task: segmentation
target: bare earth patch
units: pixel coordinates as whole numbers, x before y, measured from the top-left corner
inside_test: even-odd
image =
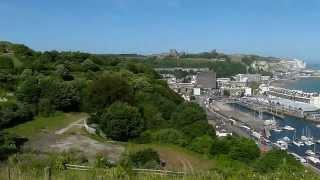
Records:
[[[26,150],[30,150],[40,152],[62,152],[66,151],[75,150],[83,153],[90,161],[94,160],[97,154],[101,154],[108,158],[111,161],[115,162],[119,160],[121,156],[125,149],[122,145],[112,143],[104,142],[100,142],[87,136],[86,131],[85,133],[81,125],[80,120],[62,129],[54,132],[49,133],[43,132],[36,137],[32,138],[22,147]]]

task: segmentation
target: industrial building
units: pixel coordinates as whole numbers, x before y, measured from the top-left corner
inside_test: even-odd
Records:
[[[217,89],[217,84],[216,73],[212,71],[207,71],[209,72],[199,72],[197,77],[196,86],[196,87],[201,89],[202,90],[208,90]]]

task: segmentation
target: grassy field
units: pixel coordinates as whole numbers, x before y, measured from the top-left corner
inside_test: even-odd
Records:
[[[84,113],[57,113],[53,116],[49,117],[40,117],[42,116],[35,117],[35,119],[31,121],[18,125],[12,128],[6,129],[7,132],[13,133],[19,136],[25,137],[28,138],[35,136],[41,132],[52,132],[58,129],[63,128],[70,124],[71,123],[80,119],[86,116],[86,114]]]
[[[206,171],[212,169],[215,165],[215,161],[208,158],[202,155],[174,145],[149,144],[138,144],[128,143],[126,147],[126,151],[129,152],[133,152],[142,149],[147,148],[151,148],[155,150],[159,153],[161,159],[165,161],[167,170],[182,171],[187,172]]]
[[[51,179],[56,180],[99,180],[103,179],[110,180],[108,179],[131,180],[195,180],[236,180],[241,179],[248,180],[246,179],[255,180],[315,180],[319,180],[319,176],[312,174],[305,173],[304,175],[291,173],[283,173],[279,172],[267,174],[260,174],[254,173],[248,174],[244,174],[237,176],[226,177],[217,171],[213,171],[204,173],[197,173],[178,176],[164,174],[154,173],[130,173],[126,172],[123,168],[117,167],[116,168],[106,169],[94,169],[87,171],[66,170],[58,172],[53,171],[51,175]],[[11,168],[10,172],[5,168],[0,168],[0,180],[9,180],[7,179],[16,180],[37,180],[50,179],[45,176],[45,170],[42,168],[40,173],[38,170],[32,169],[26,169],[22,170],[17,168]]]

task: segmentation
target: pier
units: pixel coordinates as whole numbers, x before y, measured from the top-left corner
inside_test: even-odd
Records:
[[[236,104],[251,110],[258,112],[259,114],[263,113],[267,113],[279,118],[283,119],[286,116],[290,116],[307,120],[314,122],[320,122],[320,118],[316,118],[315,116],[309,115],[304,114],[301,110],[297,109],[289,109],[277,104],[274,104],[257,100],[253,100],[253,98],[249,99],[245,98],[240,98],[238,99],[230,99],[226,100],[226,103],[231,104]]]

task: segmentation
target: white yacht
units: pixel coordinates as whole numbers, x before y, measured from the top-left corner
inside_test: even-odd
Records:
[[[296,129],[291,126],[287,125],[283,127],[284,130],[293,131]]]
[[[292,143],[294,144],[292,145],[295,145],[299,147],[304,146],[304,142],[300,140],[296,137],[296,129],[295,132],[292,139],[293,139]]]
[[[281,139],[287,143],[290,143],[291,141],[292,140],[288,137],[286,136]]]
[[[279,140],[275,143],[273,143],[275,146],[281,150],[287,150],[288,149],[288,145],[285,141],[281,140]]]
[[[304,146],[304,143],[303,142],[296,139],[295,140],[294,139],[292,143],[297,146],[299,147]]]
[[[273,127],[272,131],[277,132],[282,132],[282,129],[278,127],[274,128]]]
[[[315,152],[311,151],[313,150],[308,150],[304,153],[307,155],[311,156],[315,156]]]
[[[306,144],[304,145],[310,146],[315,144],[313,138],[313,136],[312,138],[310,131],[309,133],[307,127],[304,133],[304,129],[302,133],[301,140]]]
[[[315,145],[313,144],[315,143],[310,140],[303,142],[306,144],[304,145],[310,146]]]
[[[269,120],[265,120],[264,123],[265,126],[270,126],[273,127],[271,126],[276,126],[277,123],[275,119],[271,119]]]

